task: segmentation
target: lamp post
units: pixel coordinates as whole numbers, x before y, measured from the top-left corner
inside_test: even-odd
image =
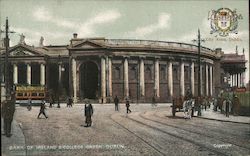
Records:
[[[199,104],[198,109],[198,116],[201,116],[201,106],[200,102],[201,96],[201,75],[200,71],[201,67],[201,61],[200,54],[201,56],[200,52],[201,54],[201,41],[205,42],[203,41],[205,40],[201,40],[200,35],[200,31],[198,28],[198,38],[197,40],[193,40],[194,42],[198,42],[198,100]]]
[[[60,108],[60,101],[61,87],[61,79],[62,65],[61,67],[62,64],[61,57],[59,54],[58,59],[58,80],[59,78],[58,83],[58,89],[57,90],[58,94],[57,92],[58,103],[57,108]]]
[[[9,79],[9,49],[8,51],[9,47],[9,33],[16,33],[13,31],[9,31],[8,17],[6,17],[5,31],[2,31],[1,29],[1,33],[5,33],[4,43],[5,47],[5,51],[4,66],[4,74],[5,90],[6,90],[5,97],[10,96],[10,91],[11,91]],[[2,76],[1,79],[2,81]],[[2,96],[1,93],[0,95]]]

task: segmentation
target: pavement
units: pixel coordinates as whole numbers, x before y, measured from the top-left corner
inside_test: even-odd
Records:
[[[26,156],[27,152],[25,144],[25,137],[22,130],[22,125],[20,124],[15,120],[12,122],[12,135],[10,138],[6,137],[3,133],[3,121],[1,118],[1,144],[2,142],[1,149],[1,155],[6,156]],[[222,121],[235,123],[250,124],[250,117],[240,116],[235,116],[231,115],[228,117],[227,117],[219,112],[216,112],[211,109],[207,109],[206,111],[204,110],[202,110],[202,116],[198,117],[200,118],[204,118],[205,119]],[[66,106],[66,104],[62,104],[62,106]],[[166,104],[170,106],[172,104]]]
[[[241,116],[231,115],[230,113],[229,117],[226,117],[226,115],[221,113],[220,111],[215,111],[212,108],[205,110],[202,111],[202,115],[198,117],[201,118],[212,120],[222,121],[226,122],[239,123],[246,124],[250,124],[250,117],[245,116]]]
[[[10,137],[6,137],[6,135],[4,135],[3,124],[3,120],[1,117],[1,155],[4,156],[26,156],[25,142],[25,138],[23,132],[21,128],[21,125],[16,122],[16,120],[13,120],[12,125],[12,133],[11,131],[12,136]],[[18,150],[14,150],[17,149],[18,147]]]

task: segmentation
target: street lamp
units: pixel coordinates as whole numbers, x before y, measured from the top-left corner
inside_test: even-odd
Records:
[[[198,109],[198,116],[201,116],[201,106],[200,102],[201,96],[201,75],[200,71],[201,67],[201,61],[200,54],[201,56],[200,52],[201,54],[201,41],[205,42],[203,41],[205,40],[201,40],[200,35],[200,31],[198,28],[198,38],[197,40],[193,40],[194,42],[198,42],[198,100],[199,104]]]
[[[9,33],[16,33],[13,31],[9,31],[8,18],[8,17],[6,18],[5,31],[2,31],[1,29],[1,33],[5,33],[4,46],[5,44],[5,54],[4,69],[4,78],[6,94],[6,97],[10,96],[10,93],[11,89],[10,91],[9,74],[9,59],[8,61],[9,57],[8,59],[9,55]]]

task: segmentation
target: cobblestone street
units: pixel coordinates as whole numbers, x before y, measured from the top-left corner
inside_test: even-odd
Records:
[[[27,111],[26,107],[17,107],[15,117],[16,121],[21,125],[25,138],[25,143],[28,148],[26,150],[27,155],[51,156],[60,155],[113,155],[248,155],[250,152],[250,131],[249,124],[244,124],[209,120],[195,117],[190,120],[184,120],[182,112],[178,113],[176,118],[171,117],[171,108],[169,104],[161,104],[154,108],[149,104],[131,104],[132,113],[126,116],[124,104],[120,104],[120,112],[114,112],[114,105],[110,104],[101,105],[97,104],[92,105],[94,108],[93,123],[92,127],[84,127],[85,123],[84,110],[84,105],[77,104],[71,108],[67,108],[65,104],[60,106],[62,107],[57,109],[55,105],[52,109],[47,107],[48,120],[44,117],[37,119],[39,111],[39,107],[32,107],[32,111]],[[11,150],[17,153],[18,149]]]

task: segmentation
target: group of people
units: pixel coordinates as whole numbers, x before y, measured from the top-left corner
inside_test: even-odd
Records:
[[[130,102],[128,98],[126,98],[125,101],[126,106],[126,110],[127,114],[132,112],[130,109]],[[119,111],[119,100],[117,96],[115,96],[114,101],[115,107],[115,111]]]

